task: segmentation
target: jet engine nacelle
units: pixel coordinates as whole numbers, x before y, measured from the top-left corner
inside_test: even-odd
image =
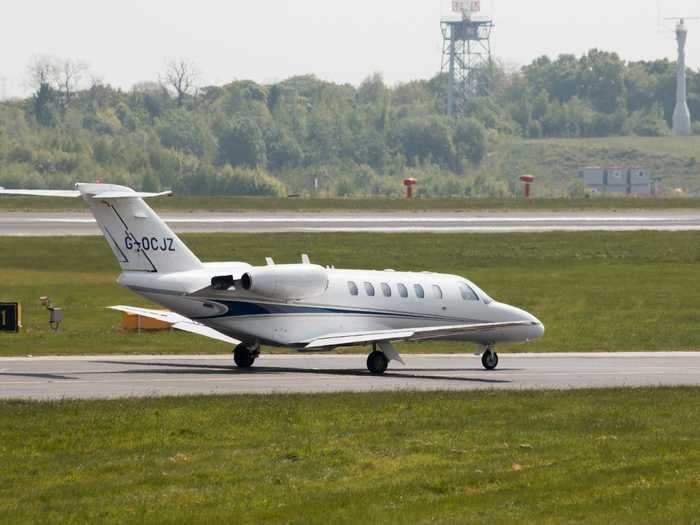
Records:
[[[264,267],[255,267],[243,275],[240,282],[243,289],[261,297],[283,300],[302,300],[320,295],[327,289],[329,281],[327,269],[317,265],[276,265]]]

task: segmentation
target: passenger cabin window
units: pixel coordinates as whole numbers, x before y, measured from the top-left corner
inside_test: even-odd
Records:
[[[375,295],[375,290],[374,286],[370,283],[365,281],[364,285],[367,296],[372,297],[376,296]]]
[[[417,284],[415,285],[414,286],[415,293],[418,299],[425,299],[425,293],[424,289],[421,285]]]
[[[398,285],[397,283],[397,287],[400,297],[405,298],[409,297],[408,296],[408,291],[407,287],[403,284],[399,283]]]
[[[349,291],[352,296],[357,296],[359,295],[359,291],[357,286],[355,282],[349,281],[347,284]]]
[[[444,294],[440,286],[436,285],[432,285],[433,298],[436,299],[441,300],[444,298]]]
[[[463,283],[459,285],[462,298],[466,301],[478,301],[479,299],[476,293],[466,284]]]
[[[391,297],[392,295],[392,291],[390,286],[386,283],[382,283],[381,286],[382,291],[384,296],[387,297]]]

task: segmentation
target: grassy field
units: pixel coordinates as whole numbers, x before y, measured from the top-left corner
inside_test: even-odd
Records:
[[[325,199],[299,198],[211,197],[175,196],[173,197],[153,200],[150,204],[159,212],[181,212],[202,211],[225,212],[327,212],[331,211],[348,212],[376,211],[383,212],[415,211],[419,212],[442,211],[534,211],[607,210],[669,210],[700,209],[700,199],[682,198],[649,198],[603,197],[572,199],[566,198],[537,198],[527,201],[521,199],[461,198],[445,198],[441,199],[423,198],[412,200],[384,198],[329,198]],[[74,199],[14,197],[0,199],[0,212],[39,211],[49,212],[68,211],[85,212],[86,208],[82,201]]]
[[[505,348],[501,350],[546,352],[561,351],[643,351],[700,349],[700,288],[696,284],[700,263],[700,233],[560,233],[503,235],[365,234],[299,234],[197,235],[184,238],[204,261],[246,260],[254,264],[264,264],[264,256],[273,255],[279,263],[299,261],[301,253],[309,253],[314,262],[348,268],[388,268],[417,271],[429,270],[463,275],[475,281],[497,300],[520,306],[540,317],[548,329],[544,338],[530,345]],[[114,284],[119,270],[103,238],[89,238],[0,238],[0,270],[3,276],[0,300],[20,300],[25,306],[25,331],[18,335],[0,334],[0,355],[143,353],[227,353],[231,350],[224,344],[180,333],[142,334],[123,333],[120,314],[104,309],[113,304],[148,306],[142,299]],[[65,310],[66,319],[58,335],[50,332],[38,297],[48,295]],[[424,343],[400,347],[402,352],[471,352],[474,348],[446,343]]]
[[[660,184],[660,189],[665,195],[677,188],[695,191],[700,190],[700,135],[686,138],[670,137],[649,138],[645,137],[617,137],[577,139],[513,140],[500,142],[480,168],[480,175],[490,176],[509,181],[516,180],[519,175],[528,173],[537,176],[537,181],[533,188],[535,196],[546,195],[567,195],[568,188],[576,178],[577,170],[587,166],[642,166],[648,168],[653,176]]]
[[[0,402],[0,520],[4,523],[379,523],[698,523],[700,512],[700,391],[696,389],[649,389],[570,392],[405,393],[370,395],[291,396],[204,398],[52,403]]]
[[[361,211],[500,210],[554,210],[665,209],[700,208],[700,199],[680,198],[669,198],[677,187],[690,192],[700,192],[700,136],[684,138],[674,137],[644,137],[623,136],[617,137],[574,139],[539,139],[535,140],[503,139],[490,146],[489,153],[479,168],[467,173],[469,177],[482,177],[520,186],[519,176],[532,173],[537,179],[533,187],[533,199],[529,202],[515,199],[453,198],[417,199],[408,203],[405,199],[367,198],[283,198],[207,197],[183,196],[157,200],[152,203],[159,211],[330,211]],[[648,168],[659,185],[659,193],[668,198],[626,198],[612,197],[585,199],[569,199],[571,185],[577,181],[578,170],[588,166],[640,166]],[[51,211],[64,210],[85,210],[80,201],[68,199],[1,198],[0,211],[39,210]],[[418,175],[420,192],[421,183],[428,183]],[[344,174],[340,168],[332,177]],[[402,187],[397,179],[397,194]]]

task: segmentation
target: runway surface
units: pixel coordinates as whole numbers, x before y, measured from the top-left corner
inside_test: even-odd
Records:
[[[683,231],[700,230],[700,212],[648,211],[644,212],[572,212],[550,213],[542,212],[524,213],[520,212],[418,213],[366,213],[219,213],[163,213],[163,217],[176,233],[267,232],[391,232],[484,233],[570,231]],[[99,231],[91,215],[87,213],[6,213],[0,213],[0,236],[98,235]]]
[[[500,369],[490,373],[481,368],[479,356],[469,355],[406,355],[406,367],[393,362],[385,376],[375,377],[366,372],[364,355],[334,355],[312,356],[288,355],[263,355],[251,371],[242,371],[233,367],[231,356],[145,356],[14,358],[0,358],[0,399],[117,398],[186,395],[359,392],[508,389],[569,389],[656,386],[700,386],[700,352],[690,353],[604,354],[554,354],[502,355]]]

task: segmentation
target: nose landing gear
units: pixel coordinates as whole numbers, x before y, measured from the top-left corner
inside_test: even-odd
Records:
[[[499,362],[499,358],[497,353],[489,346],[485,351],[482,356],[482,364],[485,369],[491,371],[496,369]]]
[[[255,361],[260,356],[260,349],[259,345],[254,346],[250,346],[243,344],[239,344],[234,350],[234,361],[237,367],[241,369],[248,369],[252,367]]]

